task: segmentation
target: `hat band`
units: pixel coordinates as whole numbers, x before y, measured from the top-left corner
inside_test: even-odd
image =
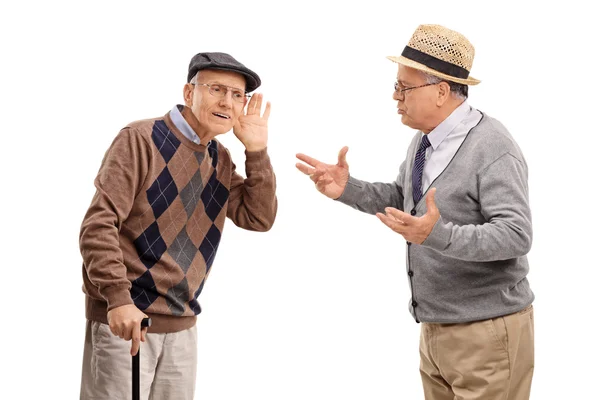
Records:
[[[406,46],[402,52],[402,56],[411,60],[415,61],[439,72],[461,79],[467,79],[469,75],[469,71],[468,70],[454,64],[444,61],[425,53],[410,47]]]

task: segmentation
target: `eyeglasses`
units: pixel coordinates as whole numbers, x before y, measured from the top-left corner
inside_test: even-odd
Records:
[[[395,81],[394,85],[394,89],[396,93],[402,97],[404,97],[405,93],[405,92],[410,90],[429,86],[438,84],[436,83],[430,83],[418,86],[411,87],[405,88],[397,81]]]
[[[239,103],[243,103],[249,95],[240,89],[234,88],[219,84],[194,83],[190,84],[200,86],[205,86],[209,88],[209,93],[214,96],[220,98],[225,97],[228,91],[231,91],[233,100]]]

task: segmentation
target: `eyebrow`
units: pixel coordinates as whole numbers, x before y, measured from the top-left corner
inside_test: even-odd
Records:
[[[245,92],[245,89],[240,88],[226,85],[219,82],[210,82],[206,84],[213,85],[219,85],[232,89],[238,90],[242,92]]]

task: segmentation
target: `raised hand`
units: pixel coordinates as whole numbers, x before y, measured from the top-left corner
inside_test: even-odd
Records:
[[[339,198],[342,194],[345,188],[349,178],[349,167],[346,161],[346,155],[349,147],[345,146],[340,151],[338,155],[338,164],[326,164],[306,155],[300,153],[295,156],[306,164],[298,163],[296,165],[297,169],[309,176],[314,183],[318,191],[330,198],[335,199]]]
[[[246,112],[240,115],[234,126],[233,131],[235,135],[244,145],[247,151],[259,151],[266,148],[268,139],[268,119],[270,114],[271,106],[270,102],[267,102],[263,116],[260,115],[262,107],[263,94],[254,94],[247,105]]]
[[[404,237],[406,241],[417,244],[422,244],[431,232],[434,226],[440,217],[440,213],[434,199],[436,189],[432,188],[426,195],[427,212],[422,217],[416,217],[392,207],[385,207],[385,214],[377,212],[376,216],[387,226],[395,232],[400,234]]]

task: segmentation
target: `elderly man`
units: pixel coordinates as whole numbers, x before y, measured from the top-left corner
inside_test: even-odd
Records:
[[[127,399],[131,392],[131,355],[136,354],[142,340],[145,351],[141,361],[140,391],[144,399],[194,399],[197,351],[196,315],[202,311],[197,300],[212,267],[227,216],[239,227],[255,231],[268,231],[274,222],[277,207],[275,178],[267,151],[267,123],[270,111],[270,102],[261,117],[263,95],[248,96],[261,85],[259,76],[226,53],[200,53],[192,58],[183,92],[185,105],[177,105],[164,116],[131,123],[121,130],[106,153],[95,181],[97,190],[81,227],[80,246],[83,259],[83,289],[85,293],[87,323],[80,399]],[[238,174],[228,151],[215,137],[231,130],[246,148],[246,180]],[[151,317],[152,326],[141,331],[140,325],[143,317]]]
[[[528,270],[527,254],[532,242],[531,214],[528,202],[527,164],[516,142],[501,123],[467,104],[468,86],[480,82],[469,76],[475,49],[463,35],[438,25],[420,25],[400,56],[387,58],[399,64],[393,96],[403,124],[417,130],[394,183],[369,183],[350,176],[346,160],[347,146],[340,151],[337,164],[329,165],[299,153],[297,169],[310,176],[321,193],[361,211],[376,215],[387,226],[406,240],[407,273],[411,294],[409,309],[416,321],[421,322],[420,369],[426,399],[507,399],[516,400],[529,398],[534,365],[532,292],[526,277]]]

